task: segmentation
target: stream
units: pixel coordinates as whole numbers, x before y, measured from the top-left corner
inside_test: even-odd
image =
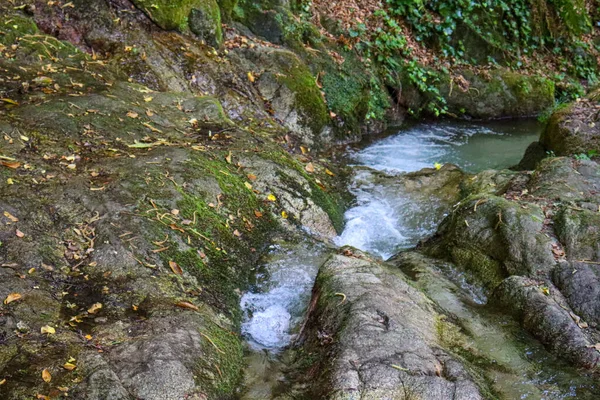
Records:
[[[443,216],[434,212],[436,200],[424,201],[402,191],[400,185],[395,186],[375,178],[382,172],[391,176],[419,170],[437,164],[452,163],[472,174],[487,169],[507,168],[518,163],[528,145],[539,138],[541,127],[535,120],[512,120],[483,124],[453,123],[419,124],[407,127],[392,135],[349,149],[346,155],[354,171],[349,190],[355,197],[354,205],[345,213],[345,229],[335,240],[336,246],[351,245],[386,260],[401,251],[413,247],[421,240],[434,233]],[[485,305],[487,300],[481,290],[469,286],[459,271],[455,271],[449,266],[441,263],[432,271],[405,271],[427,295],[449,313],[458,317],[471,340],[471,346],[494,362],[495,368],[486,368],[487,375],[498,393],[506,399],[563,399],[568,398],[599,399],[600,391],[592,381],[566,365],[549,353],[511,318]],[[328,246],[307,240],[297,244],[273,244],[269,255],[257,272],[257,283],[242,297],[241,304],[245,317],[241,330],[247,341],[247,372],[244,399],[269,399],[274,386],[284,377],[281,369],[286,355],[285,348],[291,343],[304,315],[318,269],[329,253]]]

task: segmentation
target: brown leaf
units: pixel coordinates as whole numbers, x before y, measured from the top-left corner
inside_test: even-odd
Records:
[[[51,374],[50,373],[47,369],[44,369],[42,372],[42,379],[47,383],[51,382],[52,378]]]
[[[189,302],[185,301],[181,301],[175,304],[177,307],[194,310],[195,311],[199,311],[199,308],[195,305]]]
[[[0,160],[0,165],[13,169],[16,169],[20,167],[21,163],[16,161],[4,161]]]
[[[254,213],[257,218],[261,218],[263,215],[263,213],[259,211],[255,210]]]
[[[237,237],[240,237],[241,236],[241,232],[240,234],[239,230],[235,229],[237,230],[234,230],[233,235]]]
[[[15,233],[17,237],[22,238],[26,235],[23,232],[18,229],[17,229]]]
[[[312,163],[308,163],[305,167],[305,170],[310,173],[314,173],[315,169],[313,164]]]
[[[4,301],[5,306],[6,305],[10,303],[21,299],[22,297],[22,295],[18,293],[12,293],[8,295]]]
[[[173,261],[169,261],[169,265],[173,272],[174,273],[178,275],[182,275],[183,274],[183,270],[181,268],[177,263]]]
[[[248,174],[247,176],[250,181],[255,181],[257,178],[257,176],[253,174]]]

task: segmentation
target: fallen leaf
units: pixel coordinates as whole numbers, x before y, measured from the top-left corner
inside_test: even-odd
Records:
[[[443,165],[439,163],[434,163],[434,167],[436,170],[440,170],[441,169]]]
[[[20,167],[21,163],[16,161],[0,161],[0,165],[13,169],[16,169]]]
[[[255,78],[253,74],[251,73],[253,72],[248,72],[247,74],[248,80],[252,83],[256,82],[255,81]]]
[[[126,114],[129,118],[135,119],[138,118],[138,114],[136,112],[130,111]]]
[[[177,303],[176,302],[176,306],[181,308],[190,309],[195,311],[199,311],[199,308],[195,305],[189,302],[185,301],[181,301]]]
[[[234,230],[233,235],[237,237],[240,237],[241,236],[241,232],[240,234],[239,230],[235,229],[237,230]]]
[[[231,150],[225,158],[227,162],[227,163],[231,164],[232,162],[232,153]]]
[[[173,261],[169,261],[169,265],[173,272],[174,273],[178,275],[182,275],[183,274],[183,270],[181,268],[177,263]]]
[[[68,362],[63,365],[63,368],[69,371],[71,371],[77,368],[76,365],[69,362]]]
[[[175,216],[179,215],[180,211],[177,209],[172,209],[171,212],[171,214]]]
[[[1,101],[8,104],[14,105],[18,105],[19,103],[14,100],[7,98],[0,98],[0,102]]]
[[[276,196],[272,195],[274,194],[269,194],[267,197],[268,200],[272,202],[275,202],[277,200]]]
[[[4,216],[11,220],[13,222],[18,222],[19,220],[19,219],[7,211],[4,211]]]
[[[288,215],[286,211],[282,211],[281,214],[282,218],[287,219],[288,217]]]
[[[254,213],[257,218],[261,218],[263,215],[263,213],[259,211],[255,210]]]
[[[42,372],[42,379],[47,383],[51,382],[52,378],[51,374],[50,373],[47,369],[44,369]]]
[[[309,148],[302,146],[300,146],[301,151],[303,155],[307,154],[310,150]]]
[[[44,334],[55,334],[56,332],[55,328],[52,327],[48,325],[41,327],[41,333]]]
[[[22,238],[26,235],[23,232],[18,229],[17,229],[15,233],[17,237]]]
[[[6,383],[6,379],[2,379],[1,381],[0,379],[0,385],[4,385]]]
[[[254,189],[253,188],[253,187],[250,183],[246,182],[244,182],[245,186],[250,190]]]
[[[12,178],[8,178],[6,182],[7,182],[8,185],[12,185],[14,184],[14,180]]]
[[[255,181],[257,178],[257,176],[253,174],[248,174],[247,177],[250,181]]]
[[[310,173],[314,173],[315,169],[313,164],[312,163],[308,163],[305,167],[305,170]]]
[[[149,97],[144,97],[144,101],[147,102],[151,102],[153,99],[153,97],[147,96]]]
[[[87,310],[89,314],[95,314],[103,307],[102,303],[95,303]]]
[[[22,295],[18,293],[12,293],[8,295],[4,301],[5,306],[6,305],[12,302],[22,299]]]
[[[331,176],[335,176],[335,174],[331,171],[329,169],[325,169],[326,174]]]

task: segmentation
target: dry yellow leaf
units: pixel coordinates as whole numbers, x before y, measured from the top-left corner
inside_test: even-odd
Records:
[[[310,173],[314,173],[315,169],[313,164],[312,163],[308,163],[305,167],[305,170]]]
[[[41,333],[44,334],[55,334],[56,332],[55,328],[51,327],[53,326],[46,325],[41,328]]]
[[[255,81],[255,78],[253,74],[251,73],[253,72],[248,72],[247,74],[248,80],[252,83],[256,82]]]
[[[286,211],[282,211],[281,214],[282,218],[287,219],[288,217],[288,215]]]
[[[134,119],[138,118],[138,114],[135,112],[131,111],[130,110],[127,114],[128,117]]]
[[[102,303],[95,303],[88,309],[88,313],[93,314],[97,313],[103,307]]]
[[[4,305],[5,303],[6,305],[10,303],[18,300],[22,298],[22,295],[18,293],[12,293],[8,295],[4,301]]]
[[[51,382],[52,378],[51,374],[50,373],[47,369],[44,369],[42,372],[42,379],[47,383]]]
[[[6,211],[4,211],[4,216],[11,220],[13,222],[18,222],[19,220],[19,219],[8,212]]]
[[[227,163],[231,164],[232,162],[232,153],[231,150],[225,158],[227,162]]]
[[[153,99],[153,97],[147,96],[149,97],[144,97],[144,101],[147,102],[151,102]]]
[[[248,182],[246,182],[244,183],[246,187],[250,190],[254,189],[253,188],[253,186]]]
[[[269,201],[274,202],[277,200],[276,196],[272,195],[274,194],[269,194],[268,197],[267,197]]]
[[[1,381],[0,379],[0,385],[2,385],[6,383],[6,379],[2,379]]]
[[[325,169],[326,174],[331,176],[335,176],[335,174],[331,171],[329,169]]]
[[[301,151],[303,155],[307,154],[310,150],[309,148],[302,146],[300,146]]]
[[[68,362],[63,365],[63,368],[69,371],[71,371],[77,368],[76,365],[73,364],[69,362]]]

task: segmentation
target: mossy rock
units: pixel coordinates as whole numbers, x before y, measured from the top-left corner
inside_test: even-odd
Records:
[[[552,151],[555,155],[563,156],[584,154],[585,155],[593,155],[600,152],[600,117],[597,106],[600,98],[600,91],[597,90],[582,100],[558,109],[552,114],[545,130],[541,135],[540,142],[548,151]]]
[[[186,32],[191,31],[214,46],[222,44],[221,15],[219,6],[215,0],[133,0],[134,4],[148,15],[157,25],[166,30],[177,30],[181,32]]]
[[[539,205],[531,204],[524,205],[493,195],[471,196],[464,200],[460,204],[442,223],[435,237],[426,242],[425,249],[427,254],[446,259],[471,272],[488,290],[492,290],[501,283],[502,279],[511,275],[527,275],[541,271],[547,271],[553,267],[554,261],[550,247],[550,240],[543,232],[544,213]]]

